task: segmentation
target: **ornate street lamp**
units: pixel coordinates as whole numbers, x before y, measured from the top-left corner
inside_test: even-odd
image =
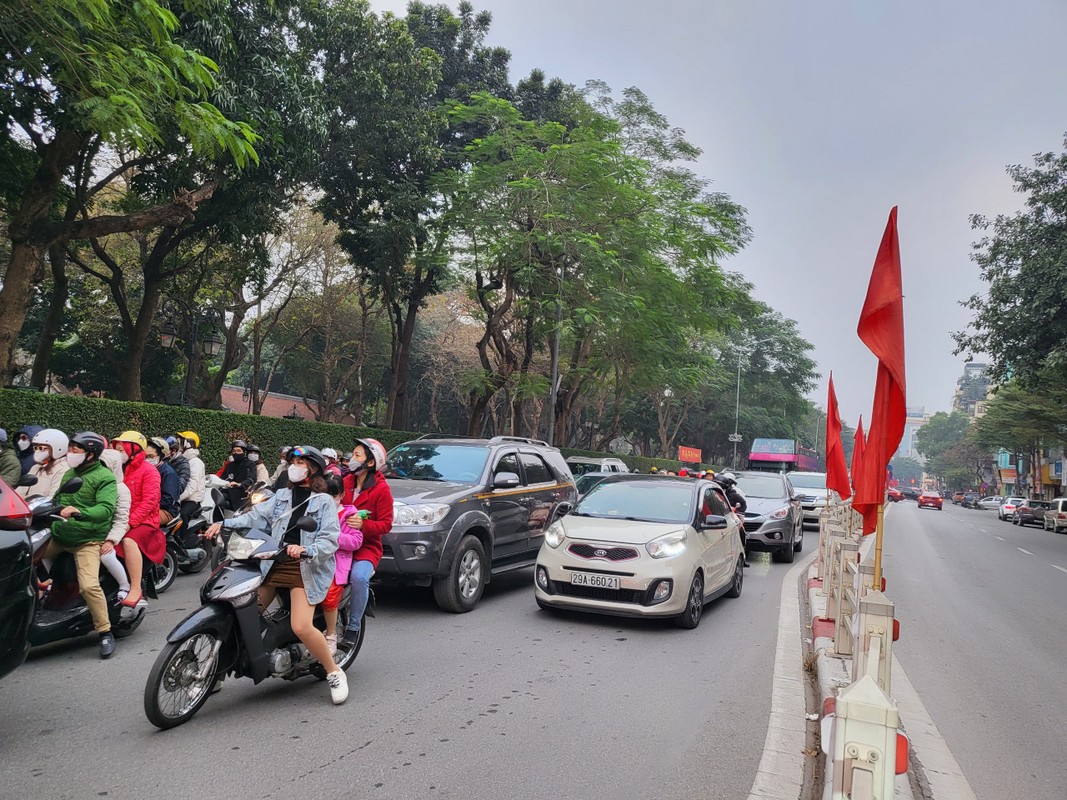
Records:
[[[290,412],[284,415],[284,418],[291,420],[302,420],[303,418],[296,405],[294,404]]]
[[[205,353],[210,359],[218,356],[225,344],[225,339],[219,334],[217,330],[212,329],[201,341]]]
[[[177,332],[174,326],[168,321],[163,323],[160,331],[162,348],[172,349],[176,346]]]

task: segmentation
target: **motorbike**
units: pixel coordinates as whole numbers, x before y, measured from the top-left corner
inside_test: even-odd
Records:
[[[201,572],[210,562],[211,555],[201,542],[203,532],[207,526],[207,520],[201,517],[190,520],[188,526],[181,516],[177,516],[161,528],[167,544],[163,561],[152,569],[152,579],[157,593],[163,593],[172,585],[179,571],[188,574]]]
[[[262,560],[287,561],[286,546],[265,532],[255,529],[230,531],[226,547],[227,559],[213,572],[201,589],[201,607],[182,620],[170,633],[149,674],[144,691],[144,710],[149,721],[162,730],[188,722],[205,704],[216,681],[226,676],[251,679],[257,685],[271,676],[289,681],[309,676],[325,681],[325,670],[291,630],[288,591],[279,589],[276,601],[262,613],[257,602],[259,588],[263,581]],[[366,629],[366,616],[373,616],[373,603],[369,601],[356,643],[338,648],[335,660],[340,669],[347,671],[361,650]],[[339,608],[337,627],[342,632],[348,625],[350,587],[346,587]],[[316,522],[312,517],[301,517],[296,526],[305,531],[315,530]],[[321,608],[316,610],[315,625],[324,630],[325,624]]]
[[[86,635],[94,631],[90,610],[79,592],[75,563],[72,553],[61,553],[54,560],[50,571],[51,585],[38,591],[34,613],[27,636],[30,646],[37,646]],[[33,497],[27,502],[32,515],[30,534],[33,564],[40,574],[43,569],[42,561],[45,548],[52,536],[51,523],[61,519],[59,512],[61,508],[51,497]],[[100,583],[106,598],[113,633],[117,639],[129,636],[144,621],[145,607],[124,608],[118,598],[119,586],[109,572],[102,567],[100,573]],[[153,583],[148,579],[153,565],[145,558],[141,592],[154,600],[157,596]],[[64,483],[57,494],[75,492],[82,484],[81,478],[73,477]]]

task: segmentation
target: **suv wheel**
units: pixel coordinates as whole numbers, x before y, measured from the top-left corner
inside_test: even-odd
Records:
[[[793,549],[796,554],[803,550],[804,534],[803,524],[801,526],[796,535],[794,541]]]
[[[464,613],[472,610],[478,602],[484,589],[486,573],[486,566],[484,549],[480,541],[473,535],[467,535],[462,538],[447,576],[434,579],[432,586],[435,599],[441,609],[454,613]]]
[[[789,544],[777,549],[772,552],[772,560],[777,563],[792,563],[795,559],[795,550],[793,544]]]

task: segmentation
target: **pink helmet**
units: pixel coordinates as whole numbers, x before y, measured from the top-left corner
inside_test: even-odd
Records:
[[[362,445],[368,452],[375,463],[375,469],[380,472],[385,469],[387,458],[387,452],[381,442],[376,439],[370,438],[364,439],[357,439],[355,445]]]

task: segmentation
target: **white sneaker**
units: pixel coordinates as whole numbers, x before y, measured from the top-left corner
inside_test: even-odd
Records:
[[[347,698],[349,693],[347,679],[345,674],[342,670],[338,670],[327,674],[326,679],[329,686],[333,703],[337,705],[344,703]]]

